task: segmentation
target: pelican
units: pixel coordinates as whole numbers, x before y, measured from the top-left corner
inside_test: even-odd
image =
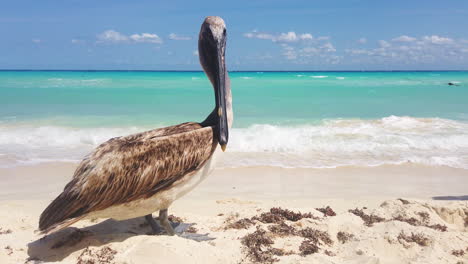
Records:
[[[206,178],[213,168],[215,154],[220,152],[219,147],[224,151],[228,142],[229,132],[233,119],[230,83],[225,64],[226,28],[222,17],[210,16],[204,20],[200,30],[198,45],[200,63],[215,91],[215,108],[201,123],[189,122],[122,137],[113,138],[102,144],[84,158],[75,171],[72,180],[65,186],[63,192],[41,213],[38,230],[44,234],[55,232],[84,219],[103,218],[111,218],[121,220],[144,216],[155,234],[162,232],[161,225],[168,235],[174,235],[175,231],[168,219],[168,209],[174,201],[186,194]],[[160,225],[152,218],[152,213],[158,211]]]

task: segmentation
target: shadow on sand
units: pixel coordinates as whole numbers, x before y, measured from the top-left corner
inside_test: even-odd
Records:
[[[143,217],[120,221],[109,219],[97,224],[86,227],[81,229],[70,227],[60,231],[41,238],[28,244],[28,253],[30,260],[53,261],[60,261],[75,252],[90,246],[101,246],[113,242],[120,242],[137,235],[147,235],[151,233],[151,229]]]
[[[464,195],[460,196],[435,196],[431,198],[434,200],[452,200],[463,201],[468,200],[468,195]]]

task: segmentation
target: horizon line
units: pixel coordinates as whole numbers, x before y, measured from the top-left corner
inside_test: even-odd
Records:
[[[0,72],[12,72],[16,71],[21,72],[33,71],[44,72],[205,72],[202,70],[129,70],[107,69],[0,69]],[[227,72],[468,72],[468,68],[464,70],[232,70]]]

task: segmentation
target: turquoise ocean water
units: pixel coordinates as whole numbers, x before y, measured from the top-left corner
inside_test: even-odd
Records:
[[[411,162],[431,166],[448,166],[468,169],[468,72],[230,72],[235,117],[226,160],[220,165],[230,167],[266,165],[288,167],[307,167],[370,166]],[[0,167],[51,161],[78,161],[98,144],[112,137],[188,121],[202,121],[214,106],[213,90],[203,72],[39,71],[0,71]],[[448,82],[457,84],[449,87]]]

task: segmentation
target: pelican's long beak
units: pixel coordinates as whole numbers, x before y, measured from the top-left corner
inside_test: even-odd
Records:
[[[229,136],[227,115],[226,108],[226,77],[224,57],[225,45],[225,39],[217,41],[217,72],[215,82],[215,88],[217,92],[216,104],[218,108],[217,111],[219,120],[218,127],[218,140],[221,147],[224,152],[228,142]]]

